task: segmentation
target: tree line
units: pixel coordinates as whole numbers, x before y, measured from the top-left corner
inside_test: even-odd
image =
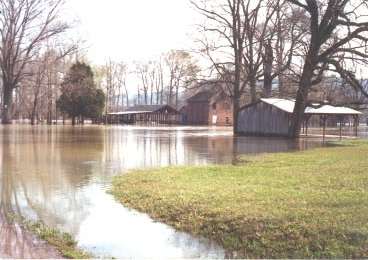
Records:
[[[93,70],[88,65],[79,62],[81,50],[79,44],[74,40],[68,40],[67,33],[71,30],[71,25],[63,21],[61,13],[64,4],[63,0],[5,0],[0,2],[0,73],[1,79],[0,83],[1,97],[1,119],[3,124],[10,124],[13,117],[30,119],[30,124],[35,124],[44,119],[50,125],[60,117],[71,117],[74,125],[77,117],[83,123],[84,117],[93,118],[101,117],[105,99],[105,94],[95,86]]]
[[[144,62],[134,62],[130,64],[123,62],[109,61],[104,65],[95,67],[98,77],[98,84],[105,90],[106,96],[106,113],[121,111],[127,107],[135,105],[158,105],[167,104],[178,109],[182,101],[181,95],[183,90],[194,84],[200,71],[200,67],[196,60],[190,52],[182,50],[172,50],[157,57]]]

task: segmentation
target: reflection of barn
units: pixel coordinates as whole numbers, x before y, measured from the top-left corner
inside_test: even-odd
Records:
[[[239,113],[238,122],[238,127],[237,131],[241,134],[247,135],[268,136],[287,136],[295,103],[294,101],[282,99],[271,98],[269,99],[262,99],[258,102],[243,107]],[[357,133],[357,129],[360,112],[346,107],[337,107],[329,105],[317,105],[307,107],[305,111],[304,128],[307,134],[309,122],[313,116],[319,117],[323,128],[323,134],[325,135],[326,124],[328,118],[334,118],[336,122],[339,122],[340,130],[340,136],[341,134],[341,127],[347,118],[353,118]]]
[[[200,125],[232,125],[233,122],[232,105],[231,99],[222,91],[218,91],[214,90],[207,90],[201,91],[189,98],[186,102],[186,106],[181,110],[183,114],[183,120],[185,124]]]
[[[130,107],[125,110],[121,112],[112,113],[108,114],[108,122],[111,124],[123,124],[146,123],[169,124],[175,124],[180,123],[181,119],[180,113],[175,109],[170,106],[166,105],[135,105],[137,106]]]

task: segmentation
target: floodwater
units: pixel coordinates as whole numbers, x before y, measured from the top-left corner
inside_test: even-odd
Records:
[[[265,138],[233,137],[229,128],[154,127],[114,126],[109,127],[99,126],[72,127],[68,126],[42,126],[34,127],[22,125],[0,126],[0,220],[10,214],[19,214],[28,218],[41,220],[48,225],[73,234],[80,246],[96,255],[123,258],[195,258],[199,257],[210,258],[223,258],[225,254],[224,250],[213,242],[176,231],[166,225],[152,221],[148,216],[129,209],[118,203],[106,191],[110,189],[111,177],[135,168],[146,168],[171,165],[201,165],[211,163],[231,163],[241,154],[289,151],[306,149],[323,145],[320,139],[308,138],[297,141],[274,138],[269,139]],[[27,251],[29,236],[19,235],[19,227],[5,229],[0,224],[0,254]],[[364,128],[363,135],[367,135],[368,130]]]

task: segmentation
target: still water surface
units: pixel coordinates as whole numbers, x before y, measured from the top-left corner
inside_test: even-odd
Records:
[[[164,258],[191,258],[195,257],[222,258],[226,254],[222,248],[207,240],[176,231],[166,225],[153,222],[148,216],[126,208],[117,202],[106,191],[110,188],[111,178],[130,169],[175,165],[201,165],[211,163],[231,163],[238,155],[299,150],[322,146],[321,140],[311,138],[303,139],[297,142],[283,139],[275,139],[240,137],[233,137],[229,128],[155,127],[157,128],[115,126],[107,127],[101,126],[71,127],[67,126],[37,127],[15,125],[0,127],[0,190],[1,194],[0,215],[11,212],[44,221],[48,225],[69,232],[74,235],[80,246],[99,256],[110,256],[122,258],[143,258],[147,257]],[[0,234],[0,247],[6,245],[12,250],[21,250],[28,241],[23,241],[21,236],[12,237],[11,232]],[[0,233],[6,232],[0,228]]]

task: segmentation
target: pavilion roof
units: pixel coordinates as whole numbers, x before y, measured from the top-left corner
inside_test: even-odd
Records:
[[[348,107],[325,105],[324,105],[317,104],[306,107],[305,114],[316,115],[359,115],[363,113]],[[288,113],[293,113],[295,105],[295,101],[293,100],[282,99],[276,98],[264,98],[266,99],[261,99],[261,101],[268,104],[278,108],[279,109]]]
[[[138,114],[153,113],[163,111],[168,111],[174,113],[179,113],[177,110],[168,105],[134,105],[136,106],[129,107],[123,111],[112,113],[108,113],[111,115],[121,115]]]

